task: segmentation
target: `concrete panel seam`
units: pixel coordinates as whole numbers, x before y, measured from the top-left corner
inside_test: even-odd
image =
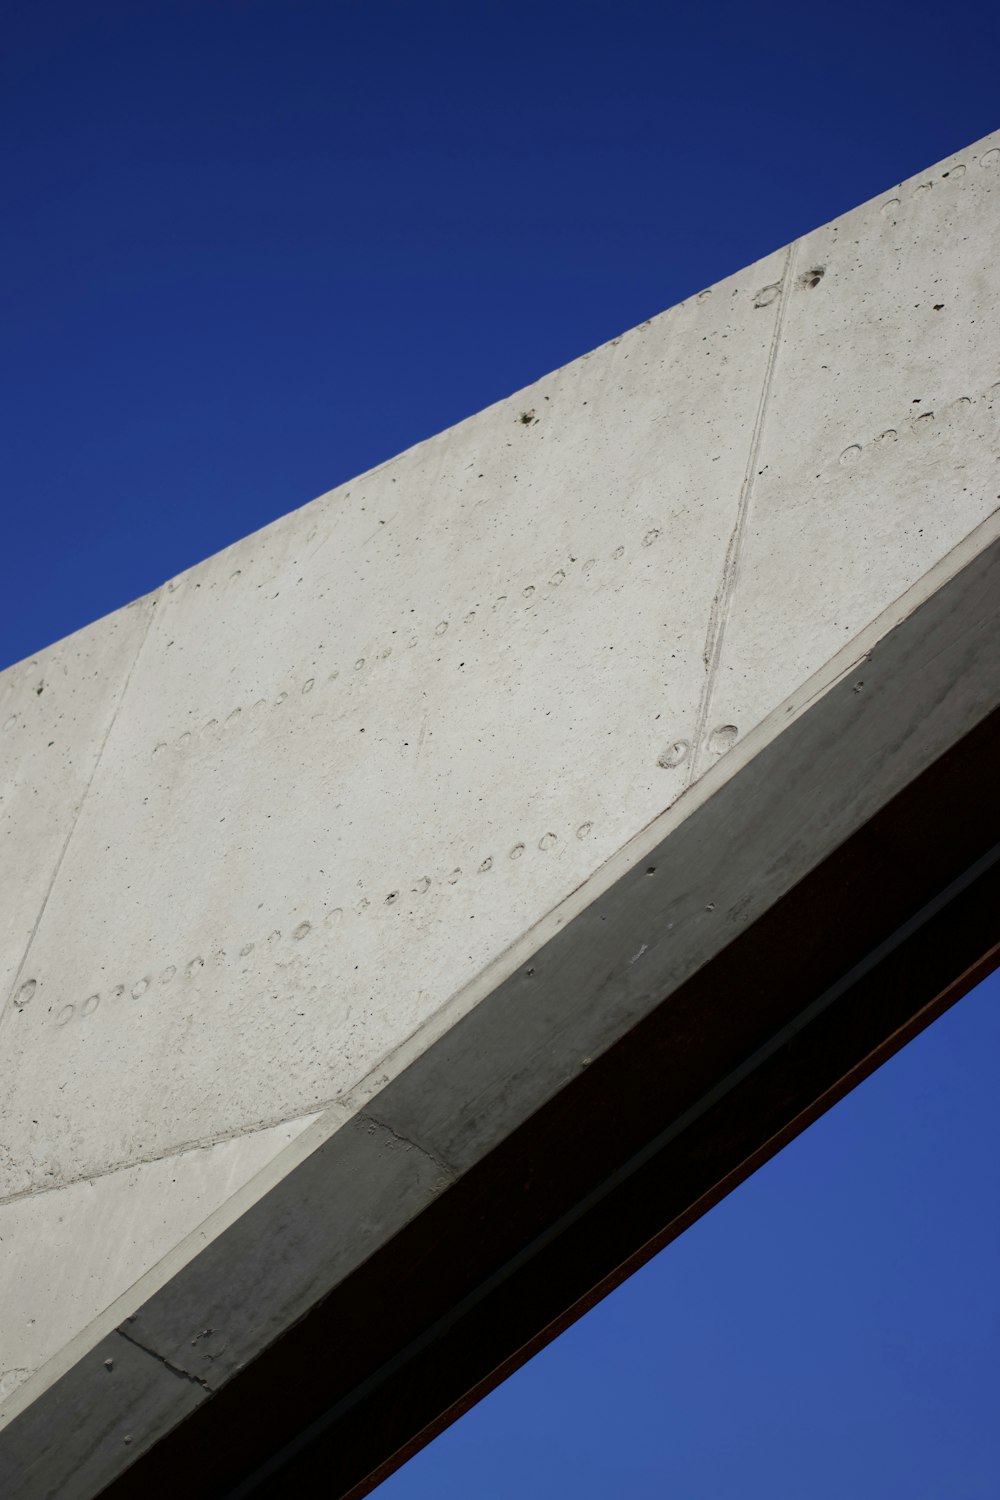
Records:
[[[377,1127],[401,1144],[420,1153],[451,1182],[455,1181],[460,1174],[458,1169],[445,1161],[425,1146],[402,1134],[368,1110],[359,1111],[358,1119]]]
[[[69,828],[45,891],[11,986],[9,1000],[18,994],[23,974],[37,933],[88,796],[92,787],[135,669],[149,634],[161,590],[157,589],[150,598],[146,622],[120,691],[115,701],[93,765],[72,817]],[[11,1011],[11,1004],[6,1002],[0,1014],[0,1030]]]
[[[233,1141],[247,1138],[324,1113],[340,1102],[337,1097],[288,1115],[282,1115],[201,1138],[182,1142],[152,1153],[135,1155],[112,1162],[101,1169],[62,1178],[59,1182],[41,1184],[0,1197],[0,1208],[32,1198],[36,1198],[85,1183],[93,1183],[117,1173],[177,1157],[185,1156]]]
[[[738,503],[736,517],[725,556],[721,578],[712,602],[703,651],[705,674],[688,763],[685,787],[689,786],[697,774],[732,600],[752,501],[768,403],[782,338],[790,294],[793,286],[796,254],[800,242],[796,240],[787,246],[775,322],[751,439],[746,469]]]
[[[162,1365],[175,1376],[180,1379],[197,1385],[210,1395],[216,1393],[206,1380],[178,1367],[154,1350],[149,1348],[119,1326],[116,1331],[124,1339],[134,1347],[140,1350]]]

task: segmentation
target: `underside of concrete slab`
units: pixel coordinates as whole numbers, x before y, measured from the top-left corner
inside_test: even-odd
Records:
[[[222,1495],[359,1494],[701,1213],[965,990],[997,960],[1000,873],[1000,369],[998,365],[1000,145],[989,139],[213,558],[0,678],[5,1004],[0,1039],[11,1083],[0,1109],[0,1274],[4,1275],[0,1476],[10,1497],[167,1494]]]

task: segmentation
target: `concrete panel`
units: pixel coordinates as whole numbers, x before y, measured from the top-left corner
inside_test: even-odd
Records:
[[[1000,500],[1000,285],[994,248],[1000,239],[1000,156],[991,137],[800,240],[794,250],[757,462],[733,544],[709,650],[715,669],[703,717],[701,767],[750,729],[997,507]]]
[[[223,1236],[207,1248],[187,1273],[150,1300],[126,1327],[185,1373],[216,1383],[255,1358],[273,1330],[288,1327],[448,1185],[477,1164],[722,949],[1000,701],[997,604],[1000,599],[1000,545],[994,528],[983,550],[958,557],[923,601],[913,596],[899,621],[883,620],[868,645],[869,692],[856,694],[853,674],[828,681],[815,706],[807,694],[782,735],[765,734],[711,774],[709,793],[685,818],[667,811],[603,870],[584,903],[568,902],[562,927],[359,1112],[351,1130],[340,1129],[239,1222],[239,1254]],[[202,1325],[225,1330],[225,1347],[204,1349],[193,1337]],[[926,662],[930,642],[936,655],[915,684],[910,662]],[[846,725],[853,753],[843,754]]]
[[[197,1275],[176,1283],[121,1325],[127,1334],[169,1360],[178,1369],[217,1388],[310,1310],[318,1297],[346,1279],[375,1251],[382,1248],[449,1185],[455,1175],[431,1154],[362,1112],[327,1139],[299,1168],[294,1185],[289,1174],[240,1220],[244,1253],[240,1274],[234,1276],[230,1248],[221,1236],[203,1251]],[[198,1329],[215,1328],[215,1338],[198,1340]],[[303,1190],[310,1207],[302,1213]],[[255,1310],[247,1319],[243,1308]]]
[[[311,1123],[309,1118],[204,1148],[0,1204],[0,1403],[168,1252]]]
[[[95,1494],[121,1470],[125,1432],[130,1440],[125,1458],[130,1462],[222,1384],[249,1356],[309,1310],[318,1282],[342,1279],[376,1248],[397,1233],[448,1181],[448,1174],[422,1152],[363,1116],[350,1122],[303,1164],[311,1211],[300,1213],[302,1177],[290,1193],[278,1182],[269,1198],[238,1220],[248,1229],[240,1271],[227,1258],[213,1289],[218,1299],[210,1317],[198,1282],[188,1303],[174,1308],[175,1325],[184,1329],[178,1360],[149,1344],[147,1327],[134,1315],[96,1341],[58,1380],[60,1406],[78,1414],[64,1443],[42,1453],[31,1404],[9,1401],[0,1423],[26,1408],[28,1421],[9,1427],[10,1441],[0,1448],[0,1479],[5,1496],[56,1494],[68,1500]],[[117,1369],[124,1362],[118,1383],[106,1379],[107,1360]],[[214,1260],[212,1242],[201,1253]],[[233,1294],[241,1311],[234,1319]],[[138,1376],[134,1391],[125,1384]]]
[[[0,1491],[9,1496],[29,1494],[41,1500],[88,1500],[99,1493],[114,1470],[132,1461],[150,1444],[150,1435],[182,1422],[208,1395],[198,1382],[180,1378],[162,1361],[116,1333],[90,1349],[70,1380],[61,1386],[58,1423],[48,1422],[43,1430],[12,1430],[0,1452]],[[85,1434],[84,1444],[73,1437]]]
[[[131,614],[150,626],[101,678],[108,706],[81,785],[43,776],[53,815],[54,862],[11,929],[29,940],[0,1025],[10,1086],[0,1105],[0,1183],[15,1264],[29,1239],[94,1219],[130,1235],[150,1203],[162,1204],[127,1258],[91,1275],[86,1255],[57,1279],[52,1324],[14,1370],[53,1352],[12,1403],[10,1494],[91,1493],[123,1471],[119,1400],[90,1353],[122,1341],[154,1367],[137,1379],[146,1448],[364,1269],[370,1291],[400,1240],[648,1020],[996,713],[1000,437],[995,356],[1000,137],[995,137],[192,569]],[[729,986],[690,1025],[754,1051],[786,1020],[762,1009],[757,1037]],[[916,914],[987,854],[975,840],[989,834],[963,805],[955,869],[922,871],[910,894]],[[70,1410],[95,1413],[42,1474],[27,1459],[59,1394]],[[41,744],[11,771],[21,808],[33,807]],[[10,842],[15,869],[34,857],[30,810]],[[463,1214],[456,1213],[445,1271],[463,1278]],[[537,1168],[528,1145],[513,1177],[512,1214]],[[278,1155],[285,1122],[321,1117]],[[885,908],[886,942],[917,917]],[[621,1085],[608,1103],[611,1141],[624,1114]],[[46,677],[62,647],[37,659]]]
[[[702,644],[749,457],[777,314],[756,295],[784,266],[779,254],[223,553],[168,584],[29,957],[37,999],[8,1042],[16,1082],[3,1103],[6,1193],[90,1174],[315,1109],[366,1077],[491,961],[678,795],[704,677]]]
[[[704,777],[687,810],[669,810],[569,903],[536,950],[346,1125],[321,1119],[268,1168],[271,1189],[234,1218],[229,1205],[82,1334],[49,1390],[41,1378],[0,1445],[12,1500],[46,1493],[20,1464],[65,1405],[92,1414],[71,1429],[46,1470],[58,1493],[92,1494],[113,1481],[115,1497],[168,1495],[180,1481],[205,1500],[223,1493],[292,1424],[287,1461],[326,1434],[319,1470],[300,1485],[278,1468],[261,1495],[347,1490],[376,1463],[469,1388],[452,1384],[457,1361],[487,1374],[562,1310],[551,1276],[488,1323],[483,1366],[477,1368],[477,1311],[591,1210],[644,1165],[652,1147],[678,1139],[779,1048],[789,1043],[792,1067],[772,1101],[792,1113],[760,1121],[765,1144],[802,1109],[791,1080],[801,1075],[805,1027],[988,868],[996,869],[998,847],[970,867],[968,858],[997,831],[999,806],[993,774],[1000,702],[1000,540],[986,525],[863,636],[866,688],[858,693],[855,659],[848,649]],[[694,1012],[672,1014],[686,983],[745,936],[817,867],[877,823],[854,871],[876,879],[847,881],[855,921],[846,923],[831,894],[846,892],[841,871],[820,905],[831,941],[802,943],[812,973],[784,982],[791,947],[765,938],[757,971],[702,990]],[[132,1477],[129,1456],[104,1437],[117,1400],[88,1351],[94,1346],[113,1358],[115,1337],[148,1352],[177,1382],[179,1402],[191,1383],[215,1398],[181,1427],[169,1399],[149,1412],[142,1443],[172,1442],[167,1466],[158,1447]],[[963,799],[938,776],[927,806],[930,817],[879,821],[894,798],[988,721],[985,798]],[[669,1037],[608,1090],[604,1066],[616,1043],[658,1017]],[[532,1134],[547,1099],[566,1097],[584,1083],[585,1112]],[[878,972],[859,1009],[879,1041],[898,1035],[896,1006],[880,1034]],[[729,1064],[703,1078],[698,1049],[705,1044]],[[431,1394],[413,1369],[437,1349]],[[636,1154],[635,1112],[655,1134]],[[646,1217],[658,1229],[656,1200],[638,1193]],[[871,899],[894,868],[892,899]],[[499,1142],[521,1139],[497,1170]],[[79,1470],[87,1471],[93,1488],[74,1488]],[[721,1130],[727,1153],[734,1122]]]
[[[153,600],[147,598],[67,638],[34,657],[0,673],[0,991],[18,1025],[36,1002],[31,975],[20,968],[99,758],[127,678],[148,625]]]

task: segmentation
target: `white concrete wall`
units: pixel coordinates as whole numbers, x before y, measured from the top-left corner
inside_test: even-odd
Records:
[[[254,1174],[341,1122],[490,989],[569,900],[584,905],[605,864],[974,531],[987,538],[1000,501],[1000,267],[1000,137],[993,137],[204,562],[158,592],[0,676],[2,1050],[8,1084],[0,1108],[0,1391],[10,1392],[236,1191],[252,1196]]]

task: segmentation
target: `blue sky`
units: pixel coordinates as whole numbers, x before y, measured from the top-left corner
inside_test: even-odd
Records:
[[[989,4],[684,5],[640,3],[383,3],[379,0],[8,1],[0,59],[4,387],[0,416],[4,508],[0,667],[138,596],[197,559],[515,389],[1000,125],[1000,11]],[[1000,1436],[995,1434],[998,1212],[993,1198],[998,985],[966,1002],[385,1487],[386,1497],[534,1495],[728,1497],[906,1496],[906,1500],[980,1500],[1000,1494]]]

